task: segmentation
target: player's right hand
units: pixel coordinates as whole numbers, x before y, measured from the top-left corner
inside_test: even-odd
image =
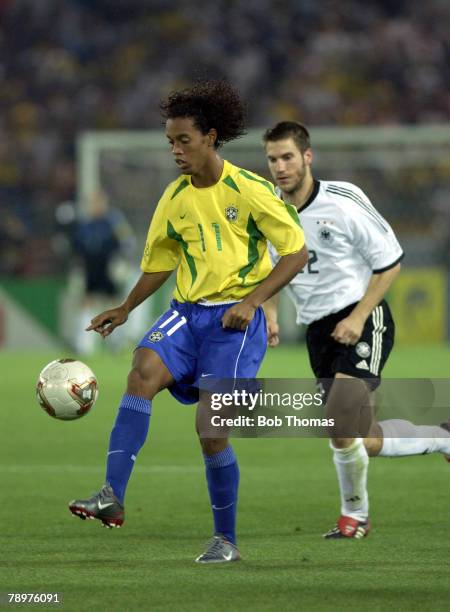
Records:
[[[268,347],[274,347],[278,345],[280,341],[279,338],[279,326],[277,322],[269,319],[267,319],[267,325]]]
[[[128,317],[128,311],[123,306],[108,310],[98,315],[91,320],[91,325],[86,328],[86,331],[94,331],[98,333],[103,337],[105,337],[111,334],[115,328],[125,323]]]

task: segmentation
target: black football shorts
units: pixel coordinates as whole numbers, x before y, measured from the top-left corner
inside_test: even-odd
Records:
[[[347,317],[357,304],[352,304],[341,310],[312,323],[308,327],[306,337],[308,351],[311,366],[318,383],[322,383],[324,390],[328,392],[332,380],[337,372],[366,380],[372,390],[376,389],[380,383],[380,375],[394,344],[395,327],[391,312],[387,303],[384,299],[373,311],[366,321],[361,337],[356,344],[347,346],[336,341],[330,335],[333,331],[337,323]]]

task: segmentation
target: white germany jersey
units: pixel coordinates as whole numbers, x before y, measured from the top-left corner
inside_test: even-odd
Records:
[[[303,271],[292,280],[286,289],[297,310],[297,323],[307,324],[339,311],[347,306],[360,300],[365,293],[372,274],[385,271],[397,264],[403,258],[403,251],[391,227],[373,206],[362,190],[351,183],[334,181],[315,181],[312,194],[298,215],[305,234],[307,247],[309,251],[309,260]],[[273,265],[279,260],[279,256],[273,246],[268,245]]]

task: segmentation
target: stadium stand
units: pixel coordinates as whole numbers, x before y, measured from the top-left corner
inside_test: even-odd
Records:
[[[48,242],[54,230],[54,211],[60,202],[75,199],[75,139],[81,130],[159,128],[158,100],[172,89],[189,83],[197,75],[229,77],[249,101],[250,126],[270,125],[281,118],[302,120],[311,125],[386,125],[448,122],[450,114],[450,100],[446,86],[446,68],[449,52],[447,30],[450,14],[450,5],[440,0],[366,3],[363,11],[358,0],[294,1],[262,0],[202,2],[198,0],[127,0],[0,0],[0,198],[7,223],[0,234],[0,258],[3,274],[33,276],[55,272],[58,262]],[[26,253],[17,246],[27,241]]]

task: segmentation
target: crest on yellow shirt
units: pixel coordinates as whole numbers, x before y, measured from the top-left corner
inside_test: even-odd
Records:
[[[228,206],[225,210],[225,214],[226,218],[229,222],[234,222],[237,220],[238,216],[238,210],[235,206],[231,205],[232,206]]]

